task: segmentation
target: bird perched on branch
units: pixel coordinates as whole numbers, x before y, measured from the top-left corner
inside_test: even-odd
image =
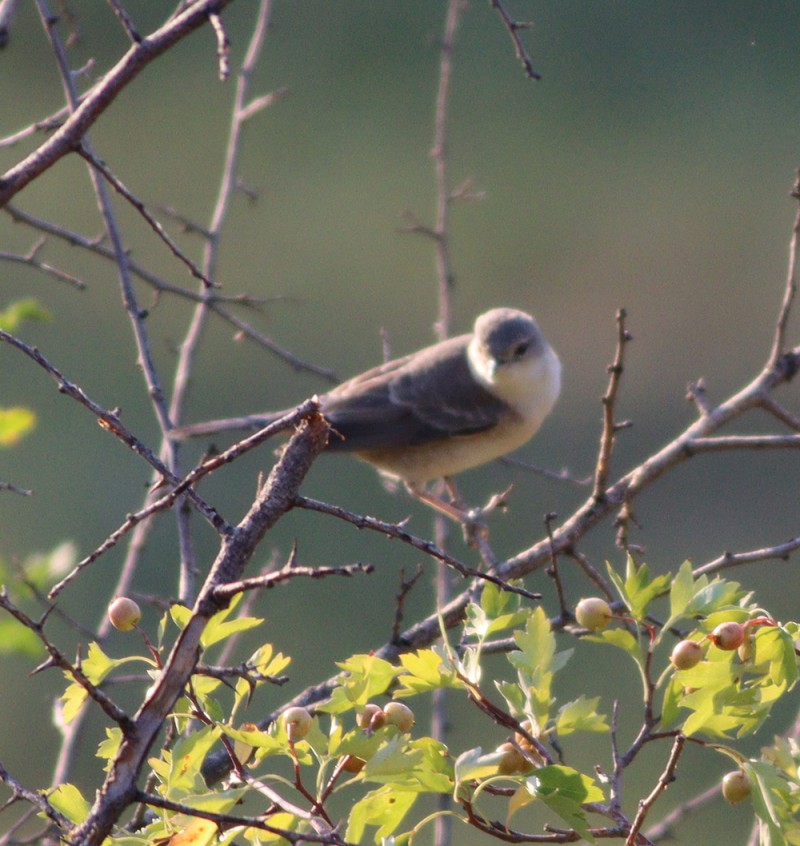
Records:
[[[333,429],[326,449],[333,452],[350,452],[388,475],[402,480],[412,492],[418,495],[424,483],[484,464],[521,446],[533,436],[552,409],[560,392],[560,361],[529,314],[510,308],[495,308],[477,317],[473,332],[449,339],[371,369],[346,381],[320,397],[321,410]],[[285,411],[209,421],[175,428],[171,434],[178,439],[211,435],[226,431],[258,429],[283,416]]]

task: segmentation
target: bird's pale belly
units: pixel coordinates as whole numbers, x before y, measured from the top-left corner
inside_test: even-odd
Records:
[[[485,463],[506,454],[527,442],[541,425],[541,419],[532,420],[515,417],[501,423],[491,430],[470,435],[458,436],[416,446],[407,446],[397,449],[366,450],[353,453],[358,457],[376,466],[383,472],[402,479],[413,485],[419,485],[436,478],[450,476]]]

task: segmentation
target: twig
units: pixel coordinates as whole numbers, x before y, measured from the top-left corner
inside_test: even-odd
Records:
[[[32,490],[19,487],[11,483],[0,481],[0,491],[8,491],[24,496],[32,496],[33,492]]]
[[[134,800],[156,808],[160,808],[193,817],[210,820],[221,826],[240,826],[268,832],[292,843],[300,844],[306,842],[345,846],[342,838],[332,830],[327,834],[315,834],[309,831],[299,833],[268,825],[263,816],[253,817],[218,813],[167,799],[160,795],[138,791]],[[307,819],[309,815],[298,808],[292,808],[291,813]]]
[[[220,303],[237,304],[253,308],[260,302],[246,295],[225,295],[217,289],[210,291],[206,287],[201,294],[166,281],[129,259],[128,264],[129,270],[148,284],[158,293],[165,292],[198,303],[205,303],[206,307],[256,343],[281,357],[295,370],[305,370],[316,374],[330,382],[339,382],[338,378],[332,370],[302,360],[261,333],[249,324],[224,308]],[[61,239],[72,245],[81,247],[107,259],[116,260],[113,250],[94,239],[89,239],[75,232],[25,212],[9,204],[4,210],[16,221],[24,223],[38,230]]]
[[[341,507],[298,495],[294,503],[296,507],[317,511],[348,522],[360,529],[368,529],[401,541],[421,551],[454,569],[465,578],[474,578],[490,582],[505,590],[525,597],[531,600],[541,599],[541,594],[531,592],[488,573],[481,572],[468,567],[432,542],[418,537],[406,531],[401,525],[386,522],[370,516],[356,514]]]
[[[635,846],[640,831],[647,813],[663,791],[674,781],[676,768],[685,743],[684,735],[678,735],[675,739],[667,764],[656,785],[649,795],[640,801],[638,810],[625,843],[628,846]]]
[[[119,543],[130,531],[155,514],[171,507],[203,478],[212,472],[258,446],[276,434],[295,426],[312,414],[317,412],[319,405],[315,399],[306,401],[288,414],[264,427],[252,435],[239,441],[224,452],[201,463],[181,480],[169,473],[164,478],[173,482],[173,488],[160,498],[151,501],[137,512],[127,515],[124,522],[113,532],[91,553],[75,565],[73,569],[51,589],[48,597],[52,599],[77,577],[81,571]],[[229,535],[231,527],[221,519],[215,526],[221,536]],[[192,499],[197,496],[192,492]]]
[[[418,564],[414,573],[410,578],[406,579],[404,569],[400,573],[400,586],[395,597],[395,611],[392,626],[392,640],[396,643],[402,630],[401,627],[405,605],[407,598],[421,577],[424,571],[421,565]],[[439,574],[437,574],[437,579],[439,578]]]
[[[790,311],[797,289],[798,253],[798,240],[800,240],[800,206],[799,204],[792,232],[789,250],[789,260],[784,295],[777,320],[772,349],[768,361],[767,367],[775,367],[778,363],[785,350],[786,342],[786,333]],[[792,191],[792,196],[800,202],[800,172],[799,170]]]
[[[34,246],[28,254],[24,255],[0,251],[0,260],[23,264],[27,265],[41,271],[69,284],[79,290],[83,290],[87,288],[87,283],[75,276],[46,263],[38,260],[36,256],[44,242],[40,241],[37,245]]]
[[[221,18],[218,14],[209,14],[209,22],[214,32],[217,44],[218,76],[221,82],[226,82],[230,74],[230,43]]]
[[[186,266],[194,277],[200,280],[206,285],[211,287],[213,283],[200,269],[177,245],[168,234],[164,228],[149,211],[142,200],[132,193],[112,171],[84,143],[76,148],[76,152],[113,187],[115,191],[133,206],[174,256]]]
[[[40,791],[31,791],[26,788],[6,770],[2,763],[0,763],[0,781],[11,789],[14,796],[29,803],[54,823],[62,831],[69,827],[69,821],[47,801],[46,796]]]
[[[436,99],[434,143],[431,152],[435,167],[436,183],[436,207],[435,222],[432,232],[438,282],[438,315],[435,327],[438,338],[443,341],[450,333],[451,312],[450,295],[453,283],[453,275],[449,259],[448,215],[450,199],[447,175],[447,109],[450,87],[453,48],[463,0],[449,0],[447,10],[444,33],[441,43],[439,82]]]
[[[323,448],[327,437],[327,425],[321,415],[313,415],[293,436],[247,514],[231,534],[223,539],[216,559],[194,606],[188,623],[181,631],[159,675],[134,719],[134,729],[124,738],[86,819],[69,834],[69,838],[86,846],[99,846],[109,834],[123,812],[138,796],[137,782],[150,750],[175,702],[182,693],[198,661],[201,637],[210,618],[227,604],[214,594],[218,587],[239,580],[263,537],[293,505],[300,483]]]
[[[121,4],[118,0],[107,0],[117,18],[131,41],[136,44],[140,43],[142,39],[135,26],[128,12]]]
[[[690,813],[718,799],[721,794],[721,784],[717,783],[693,798],[679,805],[675,808],[658,823],[647,831],[647,837],[654,843],[663,840],[670,840],[674,838],[674,827]]]
[[[5,586],[0,586],[0,606],[35,635],[43,645],[49,656],[44,663],[37,668],[36,672],[52,667],[58,667],[66,672],[78,684],[85,690],[89,697],[95,701],[109,718],[117,724],[125,735],[132,731],[133,724],[130,717],[87,677],[78,666],[72,665],[49,640],[44,632],[44,625],[49,615],[48,611],[37,623],[12,603]]]
[[[521,62],[525,70],[526,75],[533,80],[541,80],[541,75],[533,68],[533,63],[519,35],[519,31],[530,27],[530,24],[519,22],[513,19],[504,6],[502,0],[490,0],[491,6],[498,11],[505,27],[508,31],[515,49],[516,56]]]
[[[791,553],[800,548],[800,536],[784,543],[770,547],[738,553],[726,552],[721,556],[693,570],[694,578],[715,573],[728,568],[770,559],[787,560]]]
[[[594,487],[592,495],[597,502],[601,501],[605,494],[610,474],[610,461],[615,442],[616,433],[630,423],[617,423],[615,419],[615,406],[621,378],[623,372],[625,347],[632,338],[625,325],[626,313],[624,309],[620,309],[616,316],[618,331],[615,359],[608,369],[610,376],[607,390],[602,398],[603,412],[603,428],[594,479]]]
[[[160,28],[143,39],[141,43],[133,45],[118,63],[108,71],[82,99],[79,105],[52,135],[22,160],[0,177],[0,208],[31,182],[76,148],[92,125],[111,104],[122,90],[149,64],[195,30],[207,24],[209,13],[219,13],[233,0],[196,0],[183,9]]]
[[[282,582],[301,577],[316,579],[325,578],[331,576],[339,576],[350,577],[359,573],[368,574],[374,572],[374,565],[364,562],[358,562],[349,565],[306,567],[295,566],[285,567],[278,571],[244,579],[219,586],[214,590],[214,596],[222,600],[228,600],[239,593],[256,589],[270,589]]]

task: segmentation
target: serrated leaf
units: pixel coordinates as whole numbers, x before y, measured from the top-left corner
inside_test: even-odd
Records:
[[[618,628],[610,628],[595,633],[591,635],[586,635],[583,640],[601,643],[605,643],[619,648],[633,656],[637,661],[641,661],[642,657],[642,650],[638,639],[626,629]]]
[[[520,651],[509,653],[508,659],[515,668],[523,668],[532,674],[544,674],[550,671],[556,651],[556,641],[547,617],[542,608],[536,608],[529,616],[525,629],[514,632],[514,639]]]
[[[402,671],[383,659],[368,654],[352,655],[347,661],[337,664],[345,671],[340,677],[340,685],[334,690],[329,702],[319,706],[318,710],[333,714],[342,713],[367,704],[371,699],[384,693],[393,681]]]
[[[405,791],[399,791],[387,785],[369,793],[354,805],[349,816],[345,840],[351,843],[362,843],[367,826],[377,827],[373,840],[377,844],[394,833],[415,802],[417,794]]]
[[[65,782],[46,794],[50,804],[74,824],[80,823],[87,817],[90,810],[90,805],[75,785]]]
[[[470,781],[483,779],[497,774],[499,761],[502,754],[495,750],[489,753],[484,753],[481,747],[476,747],[465,751],[457,757],[454,767],[454,774],[456,789],[462,784]]]
[[[400,663],[405,672],[397,677],[401,687],[397,695],[401,697],[443,688],[463,686],[457,677],[455,669],[450,665],[449,658],[436,649],[432,648],[405,654],[400,656]]]
[[[35,414],[32,410],[22,407],[12,407],[8,408],[0,408],[0,447],[10,447],[17,443],[35,427],[37,419]]]
[[[212,617],[201,638],[202,645],[207,648],[232,636],[258,627],[264,623],[263,618],[249,617],[242,617],[217,623],[214,622],[217,615]]]
[[[581,805],[590,802],[599,802],[604,800],[604,793],[591,778],[569,767],[556,765],[539,768],[525,781],[526,787],[590,843],[595,842],[590,833],[587,819]]]
[[[670,590],[670,621],[685,615],[685,610],[695,595],[695,584],[692,565],[689,561],[685,561],[674,576]]]
[[[577,731],[594,732],[608,732],[609,728],[605,716],[596,712],[600,697],[587,698],[581,694],[579,698],[562,706],[558,711],[555,722],[556,732],[560,737]]]
[[[652,578],[647,564],[636,565],[632,557],[628,556],[623,598],[632,615],[640,621],[646,614],[647,608],[654,598],[664,593],[670,583],[671,577],[668,573]]]

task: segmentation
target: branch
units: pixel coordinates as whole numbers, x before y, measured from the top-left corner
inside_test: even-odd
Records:
[[[132,46],[119,62],[107,72],[83,98],[78,106],[59,128],[35,150],[0,177],[0,208],[31,182],[51,167],[63,157],[77,148],[85,134],[118,95],[147,65],[197,29],[208,23],[209,15],[213,13],[219,14],[233,0],[194,0],[159,29]]]
[[[521,62],[525,70],[526,75],[531,79],[536,81],[541,80],[541,75],[534,69],[532,61],[519,35],[519,31],[530,27],[530,24],[519,22],[512,18],[505,8],[503,4],[502,0],[490,0],[491,6],[498,11],[504,25],[508,31],[515,49],[516,56]]]
[[[200,650],[200,639],[211,616],[227,605],[227,600],[221,601],[215,592],[219,587],[239,580],[264,535],[293,505],[300,484],[326,442],[329,427],[322,416],[314,413],[295,434],[259,492],[250,510],[232,533],[223,538],[219,552],[193,609],[191,618],[177,639],[158,678],[149,690],[145,700],[134,718],[134,729],[123,741],[105,780],[85,821],[70,833],[69,839],[84,846],[100,846],[127,807],[138,799],[137,779],[163,724],[196,667]]]

